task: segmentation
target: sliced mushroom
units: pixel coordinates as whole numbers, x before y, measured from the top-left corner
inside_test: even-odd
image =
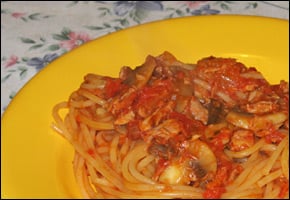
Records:
[[[140,88],[146,84],[151,77],[152,74],[156,66],[156,62],[154,57],[152,56],[148,56],[146,59],[145,63],[140,66],[136,67],[133,71],[130,67],[123,67],[120,73],[119,77],[127,84],[135,87]]]
[[[223,104],[218,101],[214,99],[211,99],[210,103],[208,107],[208,117],[207,124],[215,124],[221,121],[222,118]]]
[[[159,177],[159,181],[166,184],[186,184],[188,185],[196,181],[198,182],[209,173],[212,174],[216,172],[217,168],[217,161],[215,156],[212,151],[207,144],[197,139],[189,143],[188,149],[191,156],[185,156],[185,158],[174,160],[166,167]]]
[[[274,114],[258,115],[250,115],[252,114],[233,112],[234,111],[227,113],[226,120],[237,127],[251,130],[256,131],[263,129],[270,126],[279,126],[283,124],[288,118],[286,113],[282,112],[272,113]]]
[[[197,158],[198,162],[199,162],[200,166],[208,172],[216,172],[217,168],[217,160],[213,152],[209,146],[204,142],[203,142],[198,139],[197,139],[193,141],[190,141],[189,148],[190,153]]]

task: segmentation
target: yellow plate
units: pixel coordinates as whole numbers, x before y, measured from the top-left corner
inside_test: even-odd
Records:
[[[1,198],[70,198],[81,197],[75,182],[72,169],[73,149],[61,136],[51,130],[50,125],[53,120],[51,114],[52,107],[57,103],[67,99],[71,92],[79,87],[84,75],[88,73],[98,73],[104,75],[117,76],[121,66],[136,66],[142,63],[148,54],[156,56],[166,50],[170,52],[182,61],[193,63],[199,59],[210,55],[236,58],[248,66],[254,66],[260,70],[271,83],[277,83],[282,79],[288,80],[289,68],[289,22],[285,20],[247,16],[206,16],[179,18],[146,24],[119,31],[88,43],[76,49],[56,60],[38,74],[17,94],[4,114],[2,119],[1,142]]]

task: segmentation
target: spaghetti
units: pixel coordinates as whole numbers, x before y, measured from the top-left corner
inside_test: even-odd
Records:
[[[93,74],[87,74],[79,88],[71,94],[68,101],[57,104],[53,109],[54,124],[53,128],[72,144],[75,150],[73,165],[75,176],[84,197],[89,198],[289,198],[289,86],[285,80],[275,85],[270,85],[254,67],[248,67],[232,58],[207,57],[200,60],[195,64],[184,64],[167,51],[156,57],[148,56],[143,64],[134,69],[123,67],[118,78],[104,76]],[[65,116],[59,115],[62,109],[68,110]]]

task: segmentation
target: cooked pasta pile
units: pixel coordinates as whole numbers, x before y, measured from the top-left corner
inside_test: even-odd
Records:
[[[89,198],[289,198],[289,87],[288,82],[281,80],[279,84],[271,85],[255,67],[248,67],[232,58],[209,57],[201,59],[195,64],[187,64],[180,61],[167,51],[156,57],[148,56],[143,64],[133,69],[124,65],[117,78],[87,73],[79,88],[71,94],[68,101],[57,104],[53,109],[54,129],[72,144],[75,150],[73,165],[75,176],[84,197]],[[64,117],[59,113],[63,108],[67,111]]]

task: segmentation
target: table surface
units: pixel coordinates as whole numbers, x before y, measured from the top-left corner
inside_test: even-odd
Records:
[[[209,15],[230,14],[262,16],[271,17],[289,20],[289,1],[1,1],[1,116],[9,104],[12,99],[27,82],[49,63],[58,57],[89,41],[113,32],[133,26],[154,21],[186,16]]]

